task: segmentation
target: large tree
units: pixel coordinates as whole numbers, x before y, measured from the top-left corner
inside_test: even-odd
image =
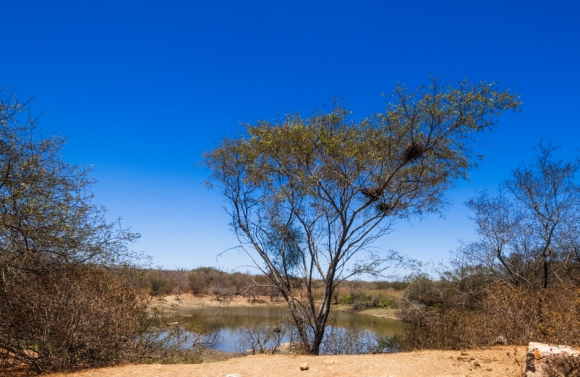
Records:
[[[264,120],[247,127],[247,134],[233,138],[225,138],[218,147],[204,156],[205,165],[212,171],[211,184],[215,184],[226,199],[232,228],[242,247],[285,298],[303,344],[311,354],[319,354],[330,310],[332,293],[342,281],[359,273],[375,273],[385,267],[384,263],[396,256],[392,253],[379,253],[372,247],[374,241],[391,230],[397,220],[441,210],[445,192],[457,178],[465,178],[473,163],[473,134],[492,128],[501,112],[519,107],[518,99],[506,90],[497,90],[495,84],[462,82],[443,86],[434,79],[429,86],[410,91],[400,85],[394,90],[384,111],[359,120],[349,120],[350,111],[337,104],[329,111],[321,111],[307,118],[291,114],[275,124]],[[298,288],[296,280],[303,282]]]

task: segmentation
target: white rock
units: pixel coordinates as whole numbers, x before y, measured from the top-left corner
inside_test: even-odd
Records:
[[[562,357],[580,358],[580,352],[570,347],[561,345],[551,345],[533,342],[529,342],[526,358],[526,377],[544,377],[548,376],[548,363]]]
[[[494,342],[494,345],[507,345],[508,343],[508,339],[501,335],[497,337]]]

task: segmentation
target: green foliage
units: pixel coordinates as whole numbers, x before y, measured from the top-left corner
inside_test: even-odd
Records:
[[[149,274],[148,278],[150,286],[150,291],[151,295],[155,296],[171,294],[172,290],[169,280],[157,274]]]
[[[407,277],[408,286],[405,291],[405,299],[416,302],[431,307],[443,303],[445,298],[444,291],[440,288],[442,283],[433,281],[426,274],[418,274]]]
[[[138,255],[131,252],[127,245],[139,236],[121,228],[118,222],[108,223],[104,217],[104,209],[92,203],[90,170],[67,164],[59,154],[65,141],[62,137],[41,138],[33,118],[28,114],[27,103],[21,103],[12,95],[0,99],[0,268],[27,271],[46,271],[61,264],[97,263],[103,265],[116,265],[133,262]]]
[[[396,290],[404,290],[408,287],[409,283],[405,282],[395,281],[390,284],[390,287]]]
[[[200,277],[200,276],[192,271],[188,276],[188,282],[193,294],[200,294],[207,291],[208,285],[209,287],[209,282]]]
[[[300,257],[301,249],[304,245],[305,240],[300,228],[292,224],[279,224],[273,221],[271,225],[270,233],[268,236],[268,241],[265,247],[265,251],[270,257],[276,269],[283,271],[287,271],[289,275],[293,274],[296,269],[300,267]]]
[[[351,305],[353,303],[353,299],[351,295],[347,294],[342,297],[341,303],[347,305]]]
[[[372,252],[371,244],[388,231],[397,220],[430,212],[440,212],[444,205],[444,193],[456,179],[465,177],[474,163],[472,153],[472,136],[495,125],[500,114],[519,107],[519,100],[506,90],[497,90],[495,84],[462,82],[445,86],[433,79],[430,85],[411,92],[401,85],[395,88],[384,111],[354,121],[349,118],[351,111],[336,103],[328,112],[318,112],[306,118],[296,114],[288,115],[279,122],[260,121],[246,127],[246,134],[238,138],[225,138],[218,147],[204,155],[205,166],[212,171],[211,185],[216,185],[227,200],[232,229],[251,257],[259,256],[257,266],[283,294],[288,303],[305,347],[315,354],[319,352],[334,290],[339,282],[361,273],[376,274],[393,264],[402,262],[394,250],[382,255]],[[320,307],[310,304],[317,293],[311,286],[315,275],[321,276],[325,288]],[[299,276],[307,285],[308,297],[302,302],[295,293],[290,280]],[[350,270],[345,269],[347,261],[356,259],[354,254],[368,252],[369,257],[359,262]],[[313,340],[309,340],[310,329],[314,329]]]

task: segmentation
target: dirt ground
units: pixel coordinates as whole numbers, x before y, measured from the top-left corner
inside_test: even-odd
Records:
[[[497,346],[484,349],[463,351],[436,351],[432,350],[403,353],[347,356],[258,355],[232,358],[224,361],[196,364],[152,364],[130,365],[63,374],[59,373],[49,375],[53,377],[171,377],[175,376],[192,377],[225,377],[230,374],[239,377],[311,376],[330,377],[356,376],[361,377],[410,377],[466,376],[474,377],[487,376],[522,377],[525,365],[525,347],[516,347]],[[226,304],[233,307],[250,306],[285,306],[285,302],[273,303],[265,297],[254,303],[250,303],[243,297],[237,296],[227,303],[217,300],[212,296],[195,296],[191,294],[183,294],[178,296],[172,295],[157,300],[153,304],[179,310],[186,309],[215,308]],[[388,318],[397,318],[397,312],[389,309],[369,309],[362,313]],[[308,364],[308,370],[302,371],[300,367]],[[349,310],[349,307],[339,307],[338,310]]]
[[[246,297],[239,296],[235,296],[230,300],[216,300],[214,296],[208,295],[197,296],[190,293],[186,293],[178,295],[170,295],[152,300],[152,306],[160,305],[167,309],[182,310],[190,310],[195,309],[225,307],[223,306],[234,307],[276,306],[286,307],[286,302],[282,300],[275,302],[271,302],[269,297],[265,296],[259,296],[255,302],[249,302]],[[398,309],[376,308],[371,308],[357,312],[361,314],[371,315],[382,318],[400,319],[400,313]],[[333,305],[331,310],[342,311],[353,311],[352,306],[340,305]]]
[[[242,296],[235,296],[229,300],[217,300],[213,295],[203,295],[199,296],[188,293],[177,295],[174,294],[154,299],[151,305],[160,305],[168,309],[188,310],[192,309],[213,308],[226,306],[233,307],[269,306],[286,306],[286,301],[272,302],[270,301],[269,297],[258,297],[256,302],[249,302],[248,299]]]
[[[463,351],[437,351],[431,350],[402,353],[346,356],[259,355],[231,358],[224,361],[209,362],[201,364],[140,364],[98,369],[92,369],[74,373],[63,373],[50,374],[51,377],[170,377],[176,376],[191,377],[224,377],[231,375],[238,377],[312,376],[329,377],[349,376],[364,377],[413,377],[464,376],[476,377],[485,376],[522,377],[525,366],[525,347],[497,346],[483,349]],[[286,306],[285,302],[273,303],[264,296],[254,303],[249,303],[245,297],[237,296],[228,302],[218,301],[212,296],[195,296],[191,294],[183,294],[178,296],[173,295],[155,300],[154,305],[162,305],[168,309],[183,310],[220,307],[226,305],[233,307],[252,306]],[[370,309],[361,312],[385,318],[397,318],[398,312],[390,309]],[[336,310],[350,310],[345,306],[339,306]],[[308,370],[302,371],[301,366],[308,364]]]
[[[423,351],[404,353],[346,356],[302,356],[260,355],[235,358],[220,362],[188,365],[184,364],[170,365],[153,364],[149,365],[134,365],[90,370],[69,374],[52,374],[51,377],[119,377],[123,376],[146,377],[225,377],[229,374],[238,374],[242,377],[275,377],[294,376],[341,377],[346,376],[369,377],[409,377],[468,376],[472,377],[487,376],[517,377],[522,376],[522,367],[515,362],[516,357],[524,366],[525,347],[518,347],[514,357],[514,347],[493,347],[486,349],[464,351]],[[308,370],[302,372],[300,366],[308,364]]]

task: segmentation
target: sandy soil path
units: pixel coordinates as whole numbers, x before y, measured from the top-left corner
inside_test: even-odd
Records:
[[[229,374],[237,373],[243,377],[271,377],[300,376],[341,377],[345,376],[370,377],[411,377],[468,376],[472,377],[487,376],[520,376],[521,368],[514,362],[514,347],[493,347],[488,349],[461,351],[423,351],[406,353],[348,356],[302,356],[258,355],[231,359],[222,362],[188,365],[132,365],[119,367],[89,370],[71,374],[55,374],[50,376],[77,377],[171,377],[175,376],[186,377],[225,377]],[[521,360],[525,353],[525,347],[517,347],[517,357]],[[299,367],[306,362],[310,368],[306,371],[301,371]]]

